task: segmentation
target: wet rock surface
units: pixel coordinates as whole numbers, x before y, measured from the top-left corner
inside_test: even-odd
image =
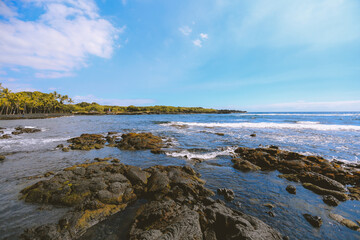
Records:
[[[12,132],[13,135],[17,135],[25,133],[31,133],[40,132],[41,130],[42,129],[32,128],[21,127],[17,127],[16,126],[15,131]]]
[[[282,239],[282,236],[276,231],[258,219],[226,207],[221,201],[215,201],[211,199],[202,199],[201,204],[189,205],[183,205],[171,200],[166,200],[158,202],[151,202],[145,205],[139,212],[135,222],[130,231],[130,240],[147,239],[176,239],[180,240],[185,239],[204,239],[208,240],[225,239]]]
[[[217,188],[217,193],[220,195],[224,196],[224,198],[226,201],[230,201],[234,200],[235,196],[235,194],[233,190],[224,188],[219,188],[218,190]]]
[[[360,170],[351,164],[339,164],[335,161],[331,162],[319,156],[307,156],[292,152],[280,150],[277,148],[272,147],[266,148],[252,148],[240,147],[235,150],[235,155],[233,160],[234,164],[234,168],[242,170],[255,170],[259,168],[264,171],[273,170],[277,170],[283,174],[278,176],[293,181],[302,183],[304,187],[320,195],[330,195],[341,201],[344,201],[350,199],[360,199]],[[349,188],[350,194],[348,194],[345,185],[351,185],[354,187]]]
[[[304,218],[314,227],[318,228],[322,225],[323,221],[322,221],[321,217],[317,216],[313,216],[309,214],[303,214]]]
[[[350,229],[357,231],[360,231],[360,226],[354,222],[350,220],[345,218],[342,216],[338,214],[336,214],[330,213],[330,218],[332,218],[334,220],[347,227]]]
[[[134,150],[153,149],[159,149],[163,147],[163,142],[161,138],[150,133],[129,133],[127,134],[123,134],[121,140],[117,146],[121,149],[128,150]]]
[[[325,195],[324,197],[323,195],[323,202],[330,206],[338,206],[340,202],[333,196],[329,195]]]
[[[291,194],[296,194],[296,187],[292,185],[288,185],[286,188],[286,191],[290,193]]]
[[[120,139],[116,132],[109,132],[106,137],[101,134],[83,134],[79,137],[72,138],[68,140],[70,144],[67,148],[66,146],[57,147],[67,152],[69,149],[76,150],[85,150],[100,149],[106,146],[111,147],[117,147],[123,150],[144,150],[149,149],[156,154],[165,153],[160,149],[165,146],[161,138],[150,133],[132,133],[122,134]]]
[[[233,167],[239,170],[244,171],[254,171],[262,169],[258,166],[254,164],[249,161],[237,158],[232,159],[232,161],[234,163]]]
[[[12,138],[11,135],[7,134],[3,134],[5,135],[0,136],[0,139],[7,139]]]
[[[138,212],[129,234],[129,239],[244,239],[282,239],[281,235],[275,230],[258,219],[233,210],[227,207],[220,201],[215,201],[209,198],[214,193],[204,187],[204,183],[196,172],[191,167],[167,166],[156,166],[145,169],[117,163],[111,164],[105,161],[76,165],[65,169],[48,180],[41,181],[22,190],[22,198],[27,202],[71,207],[68,213],[60,219],[58,223],[50,224],[28,229],[22,234],[21,239],[76,239],[85,233],[87,229],[112,215],[125,209],[128,204],[140,198],[149,200]]]
[[[103,135],[99,134],[83,134],[79,137],[77,137],[69,139],[67,142],[72,143],[68,146],[73,150],[85,150],[98,149],[103,148],[106,142],[106,140]]]

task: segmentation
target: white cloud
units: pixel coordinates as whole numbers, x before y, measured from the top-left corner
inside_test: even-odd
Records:
[[[7,82],[14,82],[18,80],[19,79],[14,78],[2,77],[0,77],[0,81]]]
[[[44,78],[51,79],[58,78],[69,77],[74,76],[74,74],[70,72],[38,72],[40,73],[36,73],[35,76],[37,78]]]
[[[186,36],[191,35],[189,34],[193,31],[192,30],[191,28],[187,26],[182,26],[184,27],[180,27],[179,30],[180,32]]]
[[[197,39],[193,41],[193,44],[198,47],[202,47],[202,41],[199,39]]]
[[[0,75],[7,75],[7,72],[3,70],[0,70]]]
[[[16,68],[10,68],[10,70],[16,72],[20,72],[20,69]]]
[[[39,91],[38,89],[32,88],[30,84],[15,83],[11,82],[6,82],[2,84],[4,86],[2,87],[8,88],[13,92],[30,91]]]
[[[35,7],[43,9],[44,13],[35,20],[29,21],[14,17],[8,14],[3,16],[10,19],[4,20],[0,20],[0,65],[10,65],[30,67],[39,70],[45,70],[62,71],[67,72],[77,68],[86,66],[86,60],[89,55],[93,55],[104,58],[110,58],[114,49],[114,43],[118,36],[121,30],[114,27],[110,22],[98,15],[98,9],[94,1],[90,0],[23,0],[23,7],[28,7],[27,11],[31,11]]]
[[[127,4],[127,0],[122,0],[122,4],[125,6]]]
[[[208,34],[202,33],[200,33],[200,37],[205,40],[206,39],[208,39]]]
[[[2,16],[8,18],[9,18],[17,16],[17,15],[16,11],[15,11],[11,8],[7,6],[4,2],[0,1],[0,16]]]
[[[146,105],[151,104],[155,102],[153,99],[108,99],[98,98],[93,95],[88,95],[86,96],[76,96],[71,99],[73,99],[75,103],[86,102],[90,102],[88,103],[94,102],[98,103],[102,105],[109,105],[124,106],[135,105],[139,106],[142,105]]]
[[[340,101],[308,102],[304,101],[292,102],[280,103],[250,106],[246,109],[253,111],[360,111],[360,100],[352,100],[350,101]]]

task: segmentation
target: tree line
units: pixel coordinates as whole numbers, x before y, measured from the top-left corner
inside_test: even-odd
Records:
[[[217,113],[218,110],[199,107],[184,107],[162,106],[147,106],[143,107],[137,106],[119,106],[101,105],[95,102],[91,103],[84,102],[73,104],[73,100],[66,95],[61,95],[55,91],[52,93],[44,93],[37,91],[32,92],[28,91],[16,92],[12,92],[7,88],[2,87],[0,82],[0,115],[19,114],[48,113],[64,113],[87,114],[110,114],[133,113]]]
[[[66,95],[62,95],[56,92],[50,93],[44,93],[37,91],[31,92],[27,91],[17,92],[12,92],[8,88],[4,88],[0,82],[0,114],[6,115],[13,114],[22,114],[45,113],[62,113],[72,111],[67,107],[66,103],[73,103],[72,99]]]

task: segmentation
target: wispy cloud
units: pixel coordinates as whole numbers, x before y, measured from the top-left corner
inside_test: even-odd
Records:
[[[58,78],[69,77],[74,76],[74,74],[70,72],[43,72],[39,73],[35,73],[35,77],[38,78],[51,79]]]
[[[198,47],[202,47],[202,41],[199,39],[195,39],[193,42],[194,45]]]
[[[5,82],[1,85],[4,85],[2,86],[8,88],[13,92],[30,91],[39,91],[39,90],[34,88],[29,84],[17,83],[9,82]]]
[[[94,55],[103,58],[110,58],[114,49],[114,44],[121,30],[112,25],[109,21],[103,18],[99,15],[97,6],[93,0],[81,0],[77,1],[69,0],[28,0],[21,5],[30,11],[34,8],[40,8],[45,12],[34,20],[24,20],[17,17],[16,12],[9,13],[9,8],[2,1],[0,15],[6,19],[0,21],[0,34],[1,38],[0,51],[0,65],[10,65],[30,67],[39,70],[48,70],[69,72],[80,67],[86,66],[86,61],[89,55]]]
[[[191,35],[189,34],[193,31],[192,30],[189,26],[182,26],[184,27],[180,27],[179,30],[182,34],[186,36]]]
[[[14,17],[18,15],[16,11],[15,11],[11,8],[7,6],[4,2],[0,1],[0,16],[7,17],[5,18],[10,18]]]
[[[208,39],[208,34],[204,33],[200,33],[200,38],[203,39]]]
[[[151,99],[110,99],[98,98],[93,95],[87,95],[85,96],[76,96],[72,98],[76,103],[85,102],[95,102],[104,105],[111,105],[124,106],[135,105],[139,106],[142,105],[146,105],[155,103],[155,100]]]

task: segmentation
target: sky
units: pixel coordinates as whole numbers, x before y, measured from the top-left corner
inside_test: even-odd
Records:
[[[194,106],[255,111],[360,111],[360,0],[184,0],[180,1],[156,0],[0,0],[0,83],[13,91],[36,91],[49,92],[56,91],[70,96],[76,101],[97,102],[101,104],[146,106],[151,105]]]

